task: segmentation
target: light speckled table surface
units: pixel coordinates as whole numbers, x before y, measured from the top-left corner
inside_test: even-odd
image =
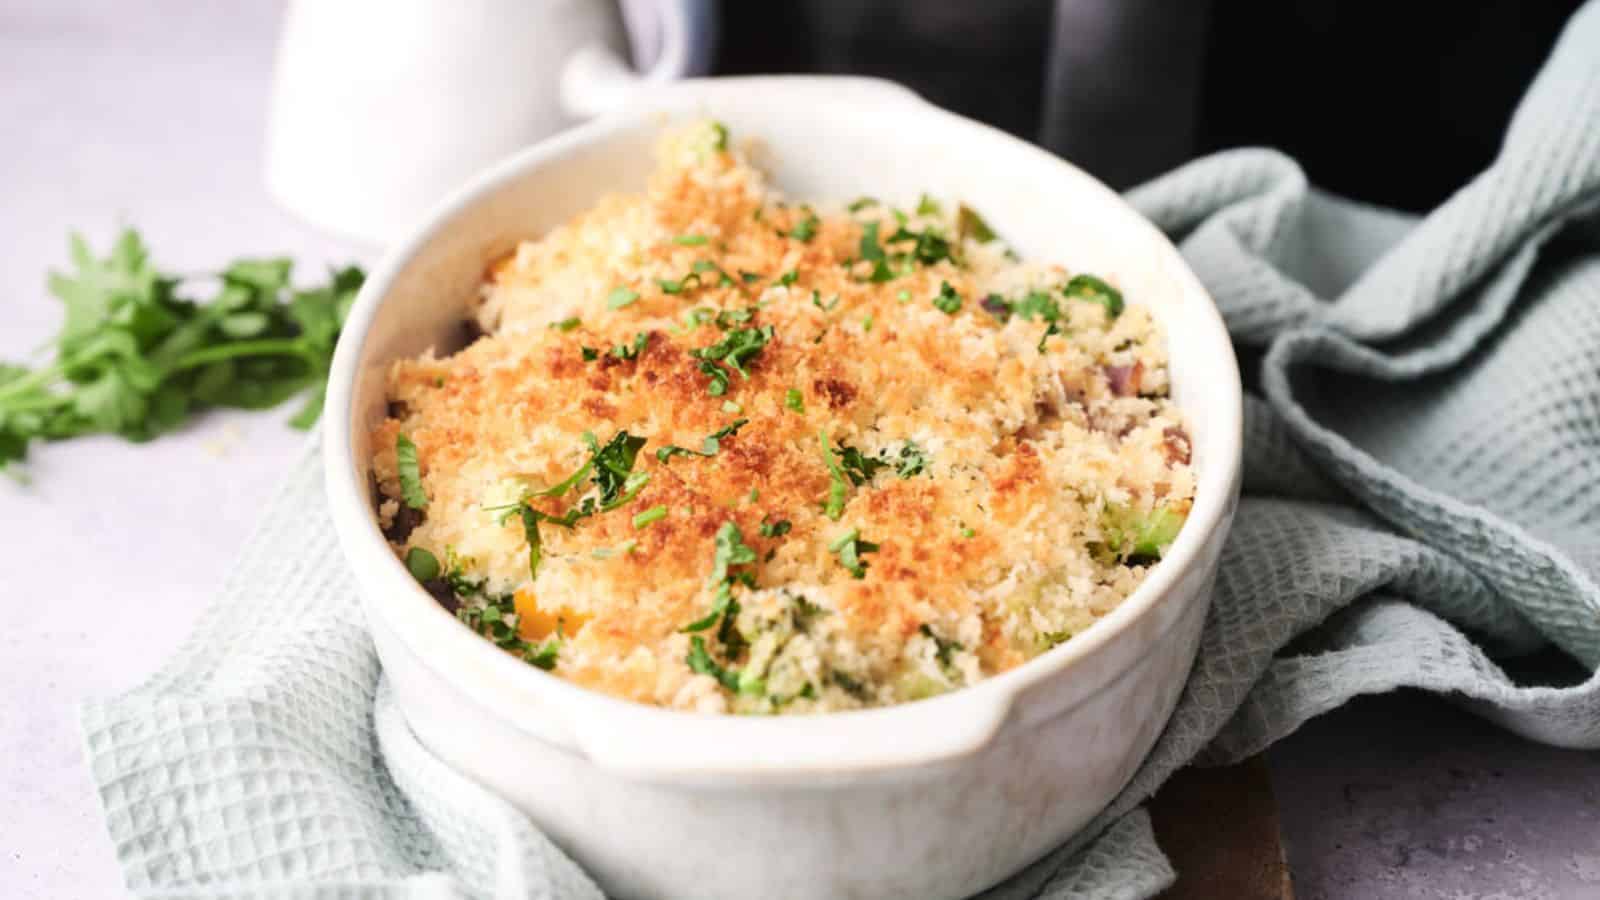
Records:
[[[82,698],[124,690],[153,669],[183,638],[249,532],[255,511],[305,437],[283,425],[287,409],[258,415],[212,415],[175,435],[141,447],[100,438],[38,448],[29,487],[0,479],[0,541],[8,560],[0,609],[0,894],[19,898],[116,896],[121,884],[80,755],[75,709]],[[58,308],[43,290],[44,271],[65,261],[65,234],[77,227],[102,246],[122,224],[137,224],[165,268],[201,272],[239,254],[292,254],[306,273],[330,262],[374,260],[372,250],[329,239],[272,206],[260,182],[263,116],[279,12],[277,3],[206,4],[173,0],[6,0],[0,4],[0,120],[8,124],[0,160],[0,358],[22,358],[48,340],[58,323]],[[1553,751],[1506,736],[1428,698],[1402,697],[1366,702],[1312,724],[1270,754],[1299,898],[1572,898],[1600,896],[1600,755]]]

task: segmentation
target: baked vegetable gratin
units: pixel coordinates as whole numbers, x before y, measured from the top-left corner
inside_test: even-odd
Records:
[[[471,629],[533,665],[617,697],[684,710],[765,714],[833,711],[910,701],[958,688],[1018,665],[1079,632],[1130,595],[1178,533],[1195,492],[1187,431],[1169,396],[1164,342],[1149,313],[1098,276],[1019,261],[972,209],[925,197],[903,209],[866,196],[842,206],[786,202],[717,122],[666,133],[646,194],[613,197],[493,266],[471,313],[478,337],[454,355],[399,361],[388,374],[389,416],[373,430],[379,522],[412,573]]]

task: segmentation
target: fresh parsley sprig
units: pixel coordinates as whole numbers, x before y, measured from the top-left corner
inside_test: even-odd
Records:
[[[333,270],[324,285],[300,290],[291,289],[292,262],[287,259],[240,259],[217,275],[215,293],[204,302],[183,291],[194,281],[158,271],[137,231],[125,230],[105,258],[97,258],[83,237],[74,234],[69,242],[74,272],[49,276],[49,290],[64,303],[65,320],[49,363],[36,368],[0,363],[0,471],[24,460],[32,440],[61,440],[97,433],[116,434],[133,441],[148,440],[177,427],[198,412],[215,406],[265,410],[301,393],[308,398],[289,424],[307,429],[319,418],[335,341],[365,275],[355,266]]]

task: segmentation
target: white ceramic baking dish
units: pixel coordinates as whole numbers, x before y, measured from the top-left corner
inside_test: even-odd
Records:
[[[881,82],[838,78],[754,78],[687,82],[635,108],[530,148],[494,167],[447,201],[377,268],[351,311],[334,361],[326,415],[326,477],[333,518],[358,582],[378,651],[412,729],[440,758],[517,804],[613,895],[622,898],[956,898],[995,884],[1066,839],[1120,791],[1162,730],[1194,658],[1221,547],[1237,500],[1241,440],[1241,388],[1228,336],[1211,300],[1169,241],[1112,192],[1076,168],[1020,140],[933,107],[901,88]],[[1188,418],[1199,479],[1196,504],[1180,536],[1137,593],[1089,629],[1031,662],[962,691],[896,707],[809,717],[700,716],[637,705],[583,689],[505,655],[464,627],[422,590],[392,554],[375,522],[368,473],[367,429],[384,411],[383,372],[392,360],[458,345],[464,311],[491,261],[585,209],[606,192],[641,188],[651,164],[651,145],[663,123],[707,114],[725,122],[736,139],[756,138],[774,182],[794,198],[913,197],[925,190],[974,205],[1020,253],[1111,277],[1131,300],[1150,306],[1167,333],[1175,397]]]

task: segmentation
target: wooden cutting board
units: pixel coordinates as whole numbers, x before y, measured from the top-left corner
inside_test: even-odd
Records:
[[[1258,756],[1237,765],[1217,768],[1184,768],[1153,797],[1150,808],[1158,842],[1179,874],[1176,884],[1162,895],[1162,900],[1293,900],[1292,886],[1266,763]]]

